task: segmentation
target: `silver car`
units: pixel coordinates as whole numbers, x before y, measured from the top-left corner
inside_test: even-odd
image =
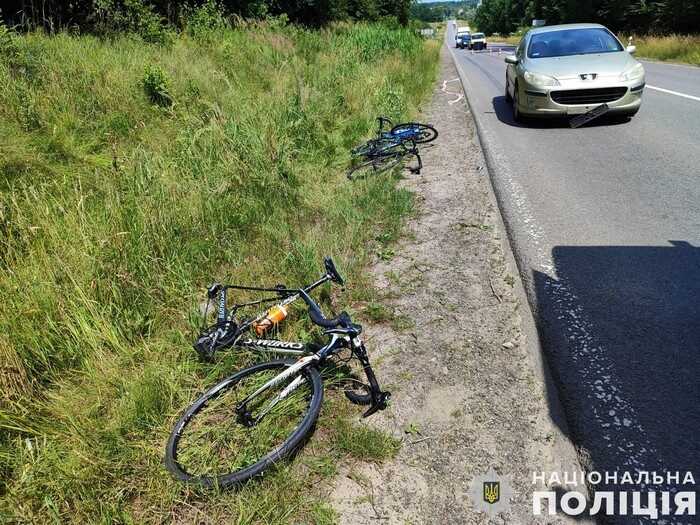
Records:
[[[636,51],[634,46],[624,47],[618,39],[604,26],[596,24],[566,24],[532,29],[523,37],[514,54],[504,57],[507,64],[505,96],[512,103],[515,120],[533,116],[565,116],[585,113],[605,103],[613,114],[632,116],[638,112],[645,84],[645,74],[643,66],[631,56]]]

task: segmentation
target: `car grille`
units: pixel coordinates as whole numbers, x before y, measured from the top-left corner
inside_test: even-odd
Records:
[[[589,105],[590,104],[599,104],[611,102],[619,99],[625,95],[627,91],[627,87],[614,87],[610,88],[604,88],[586,89],[570,90],[552,91],[550,94],[553,101],[560,104],[570,105],[581,104]]]

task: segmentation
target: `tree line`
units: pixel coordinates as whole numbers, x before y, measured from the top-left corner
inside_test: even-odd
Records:
[[[461,1],[444,1],[425,3],[414,2],[411,8],[411,18],[425,22],[439,22],[452,19],[469,19],[473,18],[475,9],[477,4],[477,0],[465,0]]]
[[[402,25],[408,25],[411,0],[70,0],[4,0],[0,9],[2,19],[6,25],[26,29],[44,28],[49,31],[70,29],[88,32],[100,32],[129,29],[139,26],[163,25],[173,27],[182,25],[188,14],[196,10],[206,9],[228,16],[239,16],[247,18],[260,18],[284,15],[292,22],[317,26],[340,20],[359,20],[374,21],[391,19]]]
[[[552,24],[578,22],[597,22],[605,25],[614,31],[660,34],[675,33],[691,34],[700,32],[700,0],[483,0],[482,4],[477,10],[474,22],[480,30],[485,32],[506,34],[516,31],[519,27],[530,26],[533,19],[544,19],[548,25]]]

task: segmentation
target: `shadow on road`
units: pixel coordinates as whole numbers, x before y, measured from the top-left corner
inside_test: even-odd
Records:
[[[565,409],[573,443],[590,451],[593,468],[600,470],[663,470],[700,473],[700,286],[700,249],[682,241],[671,241],[669,246],[557,246],[552,253],[557,279],[534,271],[537,317],[540,336]]]
[[[513,117],[512,107],[511,103],[507,102],[505,96],[501,95],[492,98],[492,105],[495,113],[500,122],[511,126],[518,127],[540,129],[570,129],[568,118],[530,118],[523,124],[516,122]],[[630,117],[612,116],[603,116],[586,124],[579,129],[595,127],[621,125],[630,122]]]

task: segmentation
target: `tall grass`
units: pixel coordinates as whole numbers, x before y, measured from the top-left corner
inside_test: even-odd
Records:
[[[437,43],[422,41],[410,32],[369,25],[338,25],[319,32],[271,22],[216,29],[193,36],[181,35],[165,47],[127,36],[104,40],[89,36],[0,34],[0,304],[0,519],[89,523],[110,522],[213,521],[283,523],[295,516],[330,512],[300,491],[311,480],[289,475],[289,466],[238,493],[219,496],[195,494],[172,481],[162,467],[163,445],[176,415],[201,387],[242,364],[232,355],[214,367],[199,365],[189,346],[203,287],[214,279],[265,284],[299,284],[318,275],[322,254],[332,254],[349,278],[349,291],[339,301],[361,300],[371,293],[361,269],[377,240],[392,239],[412,205],[409,193],[397,189],[391,177],[382,177],[349,185],[343,175],[349,147],[372,129],[377,113],[402,118],[412,115],[431,88],[436,69]]]
[[[620,34],[619,37],[623,45],[627,45],[628,37],[632,36],[632,43],[637,47],[636,56],[639,58],[686,63],[700,66],[700,35],[636,35]],[[509,43],[518,46],[526,28],[510,36],[502,37],[492,37],[493,41]]]
[[[654,36],[632,35],[633,43],[637,48],[637,55],[640,57],[664,61],[669,61],[680,62],[697,65],[700,65],[700,35],[678,35]],[[622,35],[621,39],[626,45],[628,35]]]

